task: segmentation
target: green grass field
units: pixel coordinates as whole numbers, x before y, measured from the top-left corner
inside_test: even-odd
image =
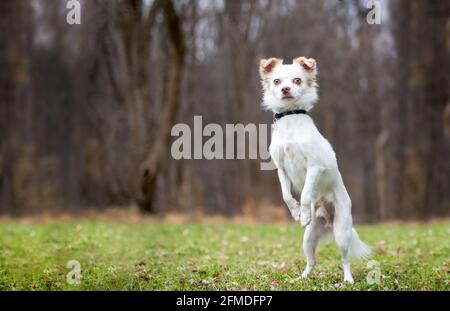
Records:
[[[126,224],[107,222],[82,221],[74,223],[30,224],[0,223],[0,290],[7,290],[450,290],[450,270],[450,225],[446,223],[427,225],[381,225],[358,227],[361,238],[374,248],[375,268],[368,267],[368,262],[352,261],[355,285],[343,285],[339,254],[335,243],[321,243],[318,249],[318,266],[310,279],[306,280],[297,279],[306,263],[300,248],[303,229],[297,225],[210,225]],[[77,260],[81,266],[81,278],[79,286],[67,284],[67,274],[71,271],[67,266],[68,260]],[[367,284],[367,274],[376,275],[377,264],[382,272],[379,284]]]

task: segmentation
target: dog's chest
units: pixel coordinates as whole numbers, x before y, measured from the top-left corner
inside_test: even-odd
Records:
[[[281,168],[286,173],[288,177],[294,185],[303,185],[306,173],[307,161],[305,153],[306,146],[302,142],[297,135],[291,135],[284,133],[280,135],[280,132],[274,131],[269,149],[272,159],[277,168]]]

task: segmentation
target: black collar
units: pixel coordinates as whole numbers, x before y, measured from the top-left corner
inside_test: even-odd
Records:
[[[274,114],[274,122],[275,122],[285,116],[295,114],[306,114],[307,112],[306,110],[300,109],[296,109],[298,110],[293,110],[277,113]]]

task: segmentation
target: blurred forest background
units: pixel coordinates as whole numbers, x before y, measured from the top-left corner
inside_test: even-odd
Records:
[[[81,0],[81,25],[68,25],[66,1],[24,0],[1,0],[0,6],[0,214],[27,215],[48,211],[81,212],[87,208],[126,207],[136,204],[144,211],[152,213],[205,211],[212,214],[235,215],[246,209],[264,209],[267,205],[283,206],[276,171],[260,171],[259,160],[173,160],[170,154],[171,128],[177,122],[192,124],[194,115],[203,115],[203,123],[271,123],[272,113],[260,110],[261,90],[258,75],[259,58],[275,56],[289,60],[298,56],[315,57],[319,67],[320,100],[311,114],[320,130],[334,146],[342,173],[353,202],[354,219],[359,222],[373,222],[392,219],[426,219],[450,215],[450,132],[449,67],[450,36],[449,1],[405,0],[381,1],[382,15],[381,25],[371,25],[366,22],[367,1],[219,0]]]

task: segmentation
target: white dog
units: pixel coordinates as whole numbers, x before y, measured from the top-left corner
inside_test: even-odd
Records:
[[[336,157],[331,145],[320,133],[307,113],[318,100],[316,79],[317,73],[317,65],[315,60],[311,58],[300,57],[293,60],[293,64],[284,65],[281,59],[273,58],[260,60],[260,73],[264,93],[263,106],[275,114],[273,129],[272,140],[269,151],[277,169],[283,197],[294,219],[300,222],[302,226],[306,226],[303,243],[304,252],[307,259],[307,265],[302,275],[304,279],[310,274],[315,264],[315,250],[320,238],[328,231],[332,231],[336,242],[339,247],[343,262],[344,280],[353,284],[353,279],[350,268],[349,255],[358,258],[367,258],[370,254],[370,248],[361,241],[352,225],[351,202],[338,169]],[[293,196],[292,191],[300,195],[300,204]]]

